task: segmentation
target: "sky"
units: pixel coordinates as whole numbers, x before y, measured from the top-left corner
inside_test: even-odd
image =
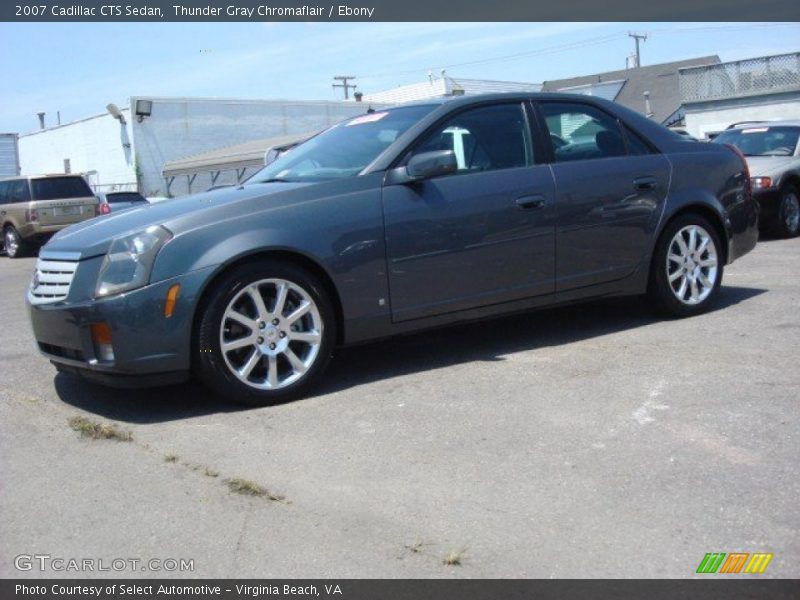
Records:
[[[341,100],[343,90],[331,88],[334,75],[355,75],[359,91],[370,93],[425,80],[431,70],[436,76],[445,68],[447,76],[540,83],[544,81],[625,68],[625,58],[633,52],[634,43],[628,32],[646,33],[649,37],[642,45],[642,65],[716,54],[724,61],[800,50],[800,23],[268,23],[1,23],[0,28],[0,61],[5,79],[0,89],[0,132],[26,133],[39,127],[36,112],[46,111],[49,126],[55,123],[56,111],[60,111],[62,123],[102,113],[109,101],[125,107],[131,95],[221,97],[308,100]]]

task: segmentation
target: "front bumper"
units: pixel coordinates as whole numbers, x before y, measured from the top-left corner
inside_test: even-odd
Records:
[[[191,331],[196,303],[211,270],[202,269],[109,298],[72,300],[81,295],[79,290],[71,290],[67,300],[51,304],[28,305],[34,335],[40,351],[62,371],[75,373],[97,382],[117,387],[144,387],[180,382],[189,378],[191,363]],[[105,322],[110,328],[114,360],[102,360],[92,340],[90,325]],[[181,286],[172,316],[168,318],[163,315],[167,291],[176,283]],[[74,285],[83,279],[76,274]],[[78,267],[79,274],[83,264]]]
[[[760,223],[764,227],[774,220],[778,218],[778,211],[780,199],[780,194],[778,188],[771,187],[753,191],[753,196],[759,204],[761,212]]]

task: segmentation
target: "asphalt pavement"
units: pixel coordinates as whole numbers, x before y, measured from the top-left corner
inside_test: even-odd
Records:
[[[800,455],[800,239],[766,241],[727,269],[717,307],[707,315],[685,320],[661,320],[639,299],[613,299],[482,322],[340,351],[322,387],[311,398],[275,407],[246,410],[214,397],[195,384],[136,391],[115,391],[59,374],[35,349],[23,299],[35,259],[0,259],[0,437],[0,577],[89,577],[93,576],[391,578],[412,577],[692,577],[707,552],[766,552],[774,555],[762,577],[800,577],[800,531],[798,459]],[[192,561],[193,571],[147,571],[140,566],[97,572],[25,567],[31,555],[93,561],[96,569],[118,559]],[[83,437],[68,423],[75,417],[113,426],[131,441]]]

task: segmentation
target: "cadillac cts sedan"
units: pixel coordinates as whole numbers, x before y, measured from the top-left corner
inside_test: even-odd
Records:
[[[225,398],[258,406],[301,396],[321,377],[334,348],[451,323],[597,297],[647,294],[654,307],[674,316],[692,316],[709,309],[718,293],[725,266],[752,249],[757,242],[758,208],[751,195],[747,165],[736,148],[688,141],[632,111],[596,98],[560,94],[505,94],[432,100],[364,114],[338,124],[304,142],[257,173],[246,184],[91,220],[60,232],[42,249],[27,297],[35,337],[41,351],[59,369],[114,386],[144,386],[182,381],[194,375]]]

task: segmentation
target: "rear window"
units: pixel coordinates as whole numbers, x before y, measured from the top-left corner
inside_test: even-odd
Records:
[[[32,194],[34,200],[48,200],[87,197],[94,196],[90,188],[83,178],[79,177],[52,177],[54,178],[34,179],[31,182]]]
[[[109,203],[136,202],[146,202],[146,199],[139,194],[134,192],[126,192],[120,193],[106,194],[106,198]]]

